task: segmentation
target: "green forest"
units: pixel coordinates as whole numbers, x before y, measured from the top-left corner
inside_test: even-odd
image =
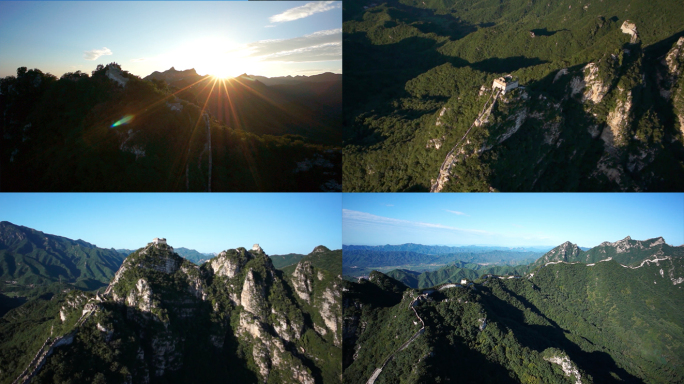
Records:
[[[684,352],[684,318],[678,309],[684,304],[680,286],[670,275],[681,276],[683,266],[681,256],[658,263],[649,263],[639,268],[626,268],[612,260],[591,266],[584,264],[552,264],[517,279],[479,278],[467,286],[422,291],[409,288],[391,277],[375,272],[366,280],[345,283],[345,329],[349,336],[344,345],[344,380],[348,383],[364,383],[391,353],[396,352],[374,383],[470,382],[487,383],[569,383],[678,382],[684,379],[681,360]],[[425,331],[403,350],[397,350],[400,345],[420,329],[416,314],[425,322]],[[424,297],[415,305],[416,315],[408,306],[422,293]]]
[[[200,266],[180,257],[171,247],[151,243],[128,256],[105,292],[93,293],[71,288],[33,298],[0,317],[0,383],[12,383],[28,367],[29,373],[36,365],[31,362],[43,343],[64,342],[62,346],[56,346],[31,381],[38,383],[108,383],[143,382],[158,383],[225,382],[226,378],[243,383],[286,383],[307,380],[323,383],[335,383],[341,381],[341,353],[338,324],[331,327],[330,318],[339,319],[339,295],[341,251],[320,250],[307,256],[298,272],[276,270],[269,257],[260,250],[232,249],[223,252]],[[306,280],[311,293],[308,300],[295,293],[302,279]],[[245,295],[243,289],[251,292],[251,298]]]
[[[509,74],[522,85],[499,99],[485,124],[472,130],[461,147],[442,191],[660,191],[681,190],[684,173],[684,141],[680,125],[681,77],[662,62],[684,34],[683,4],[672,0],[641,0],[592,2],[578,1],[536,2],[532,1],[392,0],[384,2],[354,1],[344,3],[344,120],[343,191],[429,191],[437,178],[441,163],[472,125],[491,94],[492,80]],[[639,35],[635,43],[620,28],[626,20],[635,24]],[[603,94],[588,101],[583,94],[595,88]],[[599,70],[590,76],[591,62]],[[684,60],[679,50],[675,60]],[[626,116],[615,124],[619,113]]]

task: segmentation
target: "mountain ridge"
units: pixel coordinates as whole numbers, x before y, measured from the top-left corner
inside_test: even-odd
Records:
[[[53,336],[49,328],[43,328],[50,351],[39,364],[29,363],[21,377],[33,377],[37,380],[61,382],[63,377],[80,377],[90,382],[184,382],[200,380],[204,382],[224,382],[227,375],[241,382],[330,383],[340,382],[340,370],[327,359],[341,353],[338,278],[305,262],[300,263],[293,275],[285,275],[274,268],[269,258],[260,247],[230,249],[222,252],[200,266],[180,257],[169,244],[151,242],[135,251],[125,259],[104,293],[96,295],[79,293],[57,299],[46,316],[56,316],[52,328],[57,336]],[[13,358],[0,375],[2,382],[14,379],[25,366]],[[50,343],[51,337],[64,341],[58,346]],[[83,355],[91,356],[85,364]],[[0,354],[0,360],[8,356]]]

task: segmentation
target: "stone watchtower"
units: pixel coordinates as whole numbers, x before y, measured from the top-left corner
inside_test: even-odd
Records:
[[[162,244],[167,245],[166,239],[164,238],[154,238],[153,241],[154,244]]]
[[[509,91],[518,87],[518,82],[513,80],[511,76],[505,76],[494,80],[492,87],[493,90],[500,89],[502,90],[502,95]]]

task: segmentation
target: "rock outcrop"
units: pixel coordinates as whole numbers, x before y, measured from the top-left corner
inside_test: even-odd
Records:
[[[631,36],[630,43],[635,44],[638,40],[638,34],[636,24],[629,21],[629,20],[625,20],[621,26],[621,31],[626,34],[628,34]]]
[[[126,78],[118,67],[110,65],[108,65],[105,74],[108,78],[112,80],[122,87],[125,87],[128,81],[128,79]]]
[[[622,88],[618,88],[618,99],[615,108],[609,112],[607,119],[607,126],[601,137],[606,145],[610,147],[614,146],[619,147],[626,145],[626,139],[625,134],[628,126],[631,120],[630,117],[632,106],[632,95],[631,91],[626,91]]]
[[[242,289],[241,298],[241,303],[245,310],[257,315],[262,314],[264,307],[264,287],[257,281],[256,281],[254,272],[250,269],[246,275]]]
[[[311,303],[311,296],[313,289],[314,268],[309,261],[298,263],[297,267],[292,275],[292,281],[294,290],[300,298],[308,303]]]
[[[170,247],[163,244],[151,244],[130,254],[117,272],[105,295],[92,297],[86,294],[70,295],[59,312],[65,327],[86,328],[103,337],[93,344],[77,343],[78,353],[95,355],[112,348],[135,352],[135,364],[113,357],[115,363],[126,367],[129,373],[124,381],[146,383],[166,380],[171,375],[189,373],[184,365],[194,361],[198,358],[187,354],[204,354],[202,359],[212,359],[218,348],[223,358],[227,355],[248,372],[244,382],[315,383],[312,365],[318,370],[330,363],[335,348],[341,349],[341,278],[328,271],[315,268],[311,262],[303,262],[292,279],[302,284],[289,287],[291,279],[273,267],[271,260],[257,244],[249,252],[244,248],[224,251],[200,267],[182,259]],[[318,262],[342,254],[317,245],[309,256]],[[51,344],[49,339],[38,354],[42,357]],[[31,375],[37,371],[34,363],[25,373]],[[198,328],[209,331],[197,333]]]
[[[595,63],[589,63],[583,69],[585,89],[582,98],[582,102],[591,101],[595,104],[600,103],[610,88],[608,84],[604,84],[600,79],[598,75],[599,69]]]
[[[244,251],[244,247],[240,249],[221,252],[217,257],[211,259],[209,263],[215,275],[220,276],[224,276],[228,278],[231,278],[239,274],[249,260],[253,259],[253,256],[248,252]]]
[[[322,245],[318,245],[320,246],[315,247],[311,253],[316,253],[329,252],[330,250],[330,249]]]

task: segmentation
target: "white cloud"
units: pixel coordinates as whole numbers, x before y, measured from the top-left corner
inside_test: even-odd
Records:
[[[102,56],[107,55],[111,55],[113,54],[111,50],[105,47],[102,49],[96,49],[84,52],[84,58],[87,60],[95,60]]]
[[[247,44],[240,49],[250,57],[265,61],[302,62],[314,62],[342,60],[342,28],[320,31],[311,34],[295,38],[285,39],[276,39],[259,41]]]
[[[487,235],[492,233],[483,230],[465,229],[448,226],[440,224],[428,223],[404,220],[384,217],[362,212],[343,209],[343,221],[346,224],[350,224],[354,223],[368,225],[384,225],[400,227],[406,227],[440,229],[477,234]]]
[[[301,6],[289,9],[282,13],[270,17],[269,20],[272,23],[287,22],[307,17],[317,13],[328,11],[337,8],[341,8],[341,1],[317,1],[315,2],[311,2]]]
[[[446,210],[444,211],[449,212],[457,215],[461,215],[470,216],[464,213],[459,211]]]

